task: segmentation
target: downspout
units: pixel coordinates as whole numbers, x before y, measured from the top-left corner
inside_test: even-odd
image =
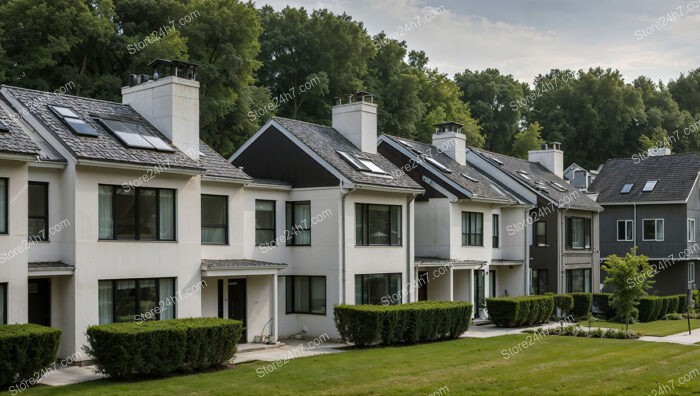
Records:
[[[406,219],[407,217],[406,225],[407,230],[406,253],[406,265],[408,281],[409,286],[411,283],[410,277],[414,269],[411,264],[412,260],[411,249],[411,233],[412,231],[411,206],[417,195],[415,192],[407,197],[407,203],[406,207],[407,211]],[[408,302],[412,302],[410,289],[410,286],[407,295]],[[413,289],[415,293],[417,288],[415,286]]]
[[[524,253],[525,251],[524,262],[525,267],[524,270],[524,295],[531,295],[531,290],[529,286],[531,276],[530,271],[530,247],[528,235],[528,227],[526,226],[524,230],[525,231],[524,244]],[[526,225],[527,223],[527,219],[529,216],[529,208],[524,209],[525,215]],[[532,226],[530,224],[530,229]]]
[[[633,202],[633,220],[634,218],[633,225],[633,247],[637,247],[637,232],[636,234],[637,226],[637,215],[636,202]]]
[[[344,191],[342,179],[339,185],[339,187],[341,198],[341,229],[340,236],[341,254],[340,265],[341,279],[339,304],[345,304],[346,272],[346,245],[345,230],[346,226],[345,215],[345,197],[359,188],[356,187],[349,191],[345,192]]]
[[[561,213],[561,243],[558,248],[561,248],[561,254],[557,269],[559,282],[557,283],[562,286],[557,288],[557,293],[560,294],[566,293],[566,282],[564,269],[564,265],[566,250],[566,213],[570,208],[566,207]]]

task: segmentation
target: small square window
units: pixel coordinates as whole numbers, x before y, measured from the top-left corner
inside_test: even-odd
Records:
[[[649,192],[653,191],[657,183],[657,181],[655,180],[650,180],[652,181],[647,181],[644,187],[643,188],[643,192]]]
[[[634,184],[632,183],[628,183],[623,186],[620,192],[620,193],[624,194],[628,194],[631,190]]]

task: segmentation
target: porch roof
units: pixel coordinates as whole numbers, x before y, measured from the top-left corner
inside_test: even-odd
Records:
[[[447,259],[435,257],[415,257],[415,267],[438,267],[447,266],[467,268],[477,268],[485,266],[487,262],[482,260],[469,260],[451,259]]]
[[[76,268],[72,265],[68,264],[58,261],[53,261],[49,262],[28,262],[28,276],[41,276],[64,275],[73,275]]]
[[[523,260],[518,260],[498,259],[493,259],[490,264],[492,266],[514,266],[521,265],[525,264]]]
[[[244,275],[271,275],[277,273],[279,270],[287,268],[288,264],[284,263],[274,263],[248,259],[202,259],[201,264],[202,276],[221,276]]]

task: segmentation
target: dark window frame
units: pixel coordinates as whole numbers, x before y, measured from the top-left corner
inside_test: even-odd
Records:
[[[402,233],[403,227],[403,209],[402,205],[380,204],[355,203],[355,246],[384,246],[399,247],[403,246],[403,237]],[[372,206],[377,207],[387,207],[387,218],[389,244],[370,243],[370,237],[371,232],[369,214]],[[395,218],[392,214],[394,210],[398,210],[398,222],[397,239],[396,243],[392,243],[391,233]],[[361,213],[361,220],[359,215]]]
[[[500,231],[499,229],[500,225],[500,218],[499,214],[492,214],[492,248],[499,248],[499,243]]]
[[[137,312],[141,302],[141,296],[140,281],[155,281],[156,295],[156,307],[160,307],[160,302],[165,302],[160,292],[160,281],[164,279],[170,279],[173,283],[172,287],[175,295],[177,294],[176,283],[176,277],[165,277],[161,278],[140,278],[118,279],[103,279],[97,281],[99,286],[99,282],[112,282],[112,323],[129,323],[137,321],[136,317],[143,313]],[[135,281],[135,300],[133,321],[116,321],[117,315],[117,308],[116,295],[117,291],[116,282],[120,281]],[[171,307],[173,310],[173,317],[177,319],[177,300],[174,295]],[[160,321],[160,308],[155,311],[155,319],[151,320]],[[149,319],[142,319],[143,321],[147,321]]]
[[[9,187],[10,185],[9,178],[0,177],[0,182],[4,182],[5,190],[4,203],[3,207],[0,207],[0,210],[4,211],[5,215],[4,217],[5,221],[3,225],[4,227],[4,231],[0,231],[0,235],[9,235],[9,215],[10,217],[9,208]]]
[[[285,215],[286,229],[285,242],[286,246],[311,246],[311,202],[307,200],[308,201],[287,201],[285,205]],[[295,208],[298,205],[309,205],[309,216],[308,223],[301,227],[302,224],[296,219],[295,214],[296,213]],[[309,243],[301,243],[297,242],[298,231],[309,231]],[[291,212],[291,224],[288,215]],[[307,219],[301,220],[306,223]]]
[[[28,220],[44,220],[44,224],[43,235],[29,235],[29,238],[36,241],[49,242],[49,182],[43,182],[29,181],[28,184],[30,186],[42,186],[44,189],[43,193],[44,207],[44,212],[43,216],[34,216],[28,215]],[[28,194],[28,202],[29,200],[29,192]],[[28,206],[28,213],[30,212],[29,208]]]
[[[577,269],[566,269],[566,293],[579,292],[586,293],[590,293],[592,290],[592,272],[590,268],[581,268]],[[583,277],[581,278],[583,282],[583,286],[580,290],[574,291],[573,284],[573,275],[574,271],[579,271],[583,272]],[[586,276],[588,279],[588,285],[590,290],[586,290]]]
[[[328,309],[327,304],[328,300],[327,281],[326,276],[308,275],[287,275],[285,281],[285,314],[303,314],[325,316],[327,315]],[[308,292],[309,302],[308,300],[309,311],[300,311],[295,305],[296,289],[294,286],[296,278],[308,278]],[[311,312],[312,302],[313,298],[312,293],[312,278],[322,278],[324,286],[323,299],[324,297],[324,313]],[[291,287],[291,311],[290,308],[290,303],[289,299],[290,285]]]
[[[646,218],[642,220],[642,241],[649,242],[663,242],[665,239],[665,218]],[[654,226],[654,239],[646,239],[646,229],[645,222],[653,222]],[[660,240],[658,237],[659,233],[659,229],[657,226],[657,222],[661,221],[661,228],[663,236]]]
[[[549,292],[549,273],[548,269],[532,269],[531,276],[531,288],[534,295],[541,295],[545,294]],[[544,277],[540,276],[544,273]],[[536,278],[537,282],[534,282]]]
[[[573,250],[592,250],[592,220],[591,218],[576,216],[566,217],[565,226],[566,224],[566,248]],[[574,219],[583,221],[583,247],[573,247],[573,229]]]
[[[542,220],[541,220],[534,222],[534,229],[535,227],[534,234],[535,236],[534,241],[534,245],[537,247],[547,247],[547,222]],[[538,226],[541,223],[544,227],[544,233],[540,235],[539,233]],[[539,240],[541,236],[542,240]]]
[[[484,217],[482,212],[476,212],[462,211],[462,246],[466,246],[483,247],[484,245],[483,239],[484,233]],[[481,217],[481,232],[477,233],[475,229],[473,233],[471,229],[472,221],[472,214],[477,221]],[[465,219],[466,221],[466,234],[465,231]]]
[[[8,298],[8,282],[4,282],[0,284],[1,287],[2,285],[3,308],[3,314],[0,318],[0,325],[6,325],[7,323]]]
[[[127,190],[126,188],[117,185],[101,184],[98,186],[111,187],[112,223],[112,238],[101,238],[98,231],[98,241],[111,241],[115,240],[126,241],[159,242],[177,242],[177,189],[144,187],[129,188],[128,191],[134,190],[134,238],[118,238],[117,233],[117,223],[116,219],[117,203],[117,197],[116,190],[119,189]],[[140,224],[139,195],[141,190],[156,190],[156,210],[155,208],[156,218],[155,222],[156,228],[156,239],[141,239],[140,232]],[[173,239],[160,239],[160,195],[161,191],[173,191]]]
[[[206,242],[203,240],[201,240],[201,244],[206,245],[229,245],[229,195],[201,194],[202,198],[206,197],[211,198],[219,199],[223,199],[224,203],[224,224],[207,224],[201,223],[201,228],[214,228],[218,229],[223,228],[224,230],[224,243],[216,242]],[[204,199],[200,199],[200,205],[203,211],[203,200]],[[202,219],[205,216],[201,216]]]
[[[630,219],[623,219],[617,220],[616,241],[619,242],[629,242],[633,241],[634,237],[634,221]],[[624,224],[624,239],[620,239],[620,226]],[[627,240],[627,234],[630,230],[632,235]]]
[[[276,234],[277,236],[276,227],[277,223],[276,200],[255,199],[255,206],[259,202],[271,202],[272,204],[273,228],[259,228],[256,219],[255,224],[255,244],[258,246],[269,245],[276,246]],[[257,230],[266,231],[272,231],[273,239],[271,240],[259,242],[257,239]],[[257,218],[257,207],[255,210],[255,215]]]
[[[403,286],[403,273],[399,272],[397,273],[389,273],[367,274],[355,274],[355,289],[356,293],[355,302],[356,305],[362,305],[371,304],[369,298],[365,299],[365,278],[374,277],[380,275],[385,277],[387,282],[387,290],[380,300],[385,296],[390,305],[398,305],[402,304],[403,298],[402,288]],[[398,286],[400,288],[392,293],[391,285],[392,287],[391,278],[397,274],[399,278]],[[357,297],[358,277],[359,279],[361,301],[358,304]],[[399,298],[397,301],[393,301],[393,294],[397,294]],[[380,304],[372,304],[376,306]]]

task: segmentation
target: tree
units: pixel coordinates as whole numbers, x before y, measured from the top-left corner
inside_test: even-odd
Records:
[[[525,130],[522,131],[515,135],[512,147],[512,155],[520,158],[527,159],[528,157],[528,151],[539,149],[544,142],[544,141],[541,137],[541,132],[542,128],[538,122],[534,122]]]
[[[678,79],[669,81],[668,87],[670,92],[680,108],[681,109],[686,110],[696,118],[700,117],[700,67],[691,71],[687,74],[681,74]]]
[[[602,266],[608,277],[604,281],[604,286],[610,286],[614,288],[611,304],[616,310],[619,316],[625,318],[626,324],[626,330],[628,330],[631,313],[634,306],[638,305],[640,298],[647,295],[647,291],[655,282],[653,279],[654,270],[648,261],[648,257],[636,253],[637,248],[635,247],[622,258],[614,254],[609,256]]]

